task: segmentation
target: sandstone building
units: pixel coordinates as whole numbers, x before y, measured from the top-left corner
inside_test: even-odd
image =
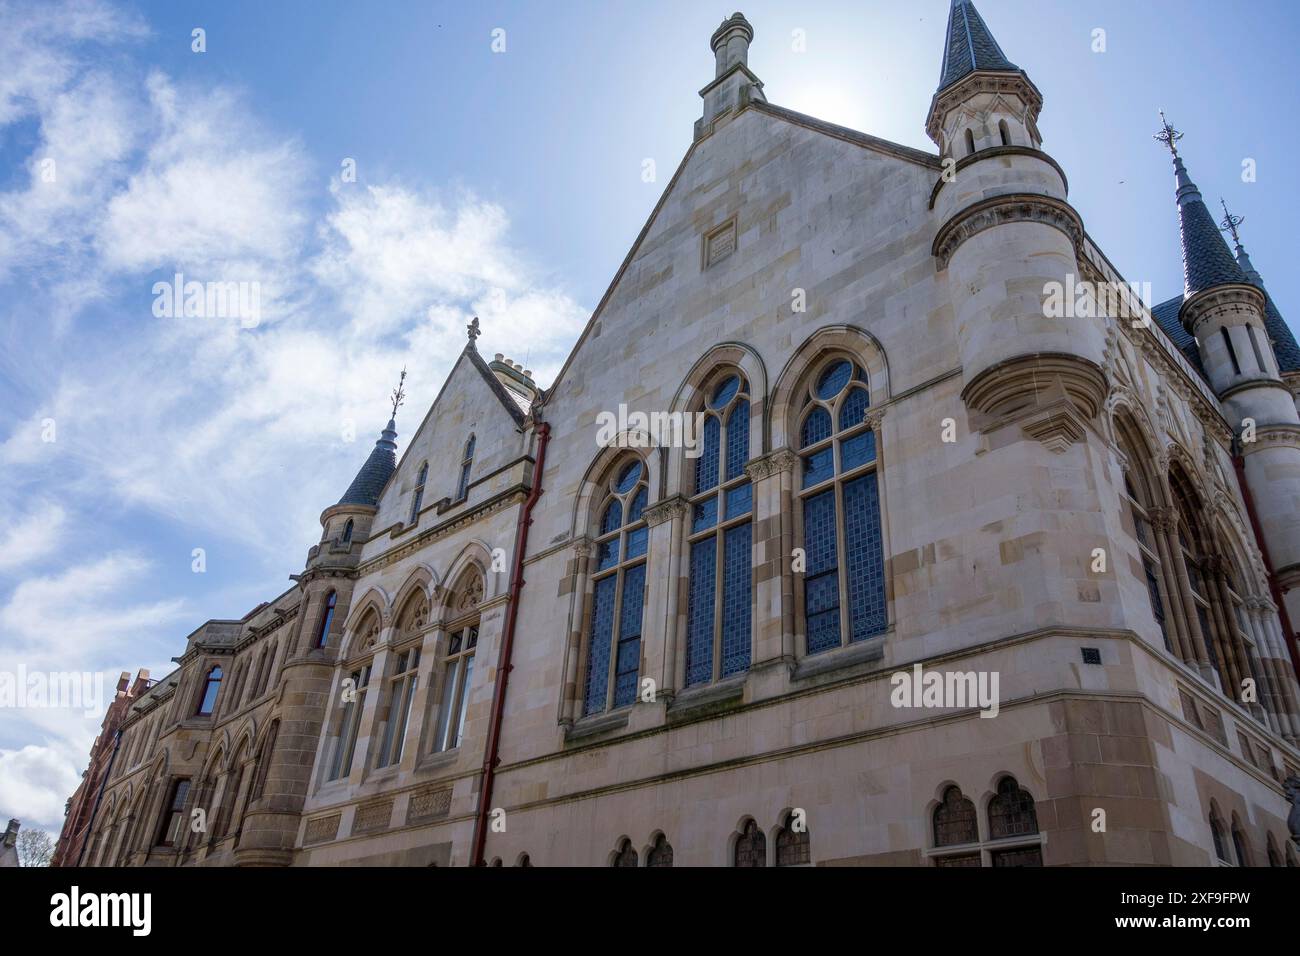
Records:
[[[1300,711],[1295,624],[1300,616],[1300,349],[1239,243],[1234,257],[1183,163],[1171,130],[1186,293],[1151,310],[1110,292],[1125,283],[1068,201],[1066,173],[1040,146],[1041,91],[999,46],[972,2],[954,0],[927,130],[938,152],[910,149],[772,105],[748,57],[753,28],[737,13],[712,35],[716,64],[691,145],[553,385],[542,391],[517,363],[479,357],[475,325],[441,392],[398,456],[393,420],[339,502],[322,511],[322,533],[291,588],[237,619],[209,621],[189,635],[175,671],[131,699],[90,819],[70,818],[66,841],[88,834],[84,863],[99,865],[1215,865],[1296,865],[1284,780],[1300,772]],[[997,679],[997,714],[968,700],[895,707],[893,677],[923,671]],[[698,414],[700,444],[688,450],[633,413]],[[622,440],[601,444],[600,424],[623,403],[629,412]],[[1083,289],[1069,318],[1049,315],[1051,289]]]

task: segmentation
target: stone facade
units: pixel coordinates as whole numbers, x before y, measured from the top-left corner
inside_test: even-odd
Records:
[[[964,70],[952,40],[927,126],[940,154],[898,146],[769,104],[747,58],[753,29],[737,14],[713,36],[716,70],[692,144],[552,388],[541,393],[515,364],[479,358],[473,336],[373,504],[351,495],[322,514],[323,532],[294,588],[237,621],[211,621],[190,636],[177,670],[131,703],[86,860],[103,865],[1033,865],[1296,863],[1283,780],[1300,772],[1295,635],[1283,621],[1300,619],[1294,578],[1300,426],[1275,359],[1246,381],[1221,379],[1214,344],[1191,358],[1160,323],[1096,312],[1066,320],[1046,314],[1047,289],[1070,278],[1122,283],[1069,202],[1065,174],[1040,147],[1038,89],[985,38]],[[930,673],[997,676],[996,717],[967,700],[899,707],[893,690],[918,665]],[[706,416],[700,456],[631,419],[616,443],[598,443],[600,424],[623,404],[632,412]],[[1183,308],[1197,337],[1235,316],[1227,292],[1258,312],[1262,295],[1236,287],[1192,296]],[[1258,420],[1260,443],[1240,441],[1246,411]],[[969,0],[956,0],[953,17],[979,20]],[[1271,539],[1258,540],[1250,500]]]

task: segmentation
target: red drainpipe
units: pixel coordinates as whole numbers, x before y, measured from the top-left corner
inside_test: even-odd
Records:
[[[1272,597],[1278,609],[1288,652],[1296,677],[1300,681],[1300,661],[1297,657],[1296,648],[1296,635],[1291,624],[1282,592],[1277,580],[1252,496],[1246,481],[1243,456],[1235,454],[1233,460],[1240,487],[1254,534],[1260,549]]]
[[[495,687],[475,825],[471,865],[483,866],[489,809],[491,804],[496,766],[499,762],[499,746],[508,679],[512,668],[512,652],[520,595],[525,582],[523,576],[524,559],[534,506],[541,495],[546,450],[550,434],[549,423],[542,422],[538,430],[538,449],[533,475],[533,485],[522,511],[518,526],[506,618],[497,668],[497,679]]]

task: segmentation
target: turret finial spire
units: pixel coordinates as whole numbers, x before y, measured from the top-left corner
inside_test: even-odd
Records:
[[[1152,137],[1165,145],[1176,160],[1179,156],[1176,144],[1183,137],[1183,133],[1173,128],[1168,122],[1162,108],[1159,112],[1162,122],[1162,130]]]
[[[392,408],[392,413],[391,417],[394,421],[398,409],[404,402],[405,395],[404,388],[404,380],[407,373],[404,366],[399,377],[399,384],[393,391],[391,396]]]
[[[1245,217],[1237,216],[1232,215],[1226,206],[1226,202],[1221,196],[1221,205],[1224,211],[1225,216],[1220,225],[1221,231],[1228,231],[1233,238],[1236,249],[1241,250],[1241,243],[1237,228],[1245,221]]]

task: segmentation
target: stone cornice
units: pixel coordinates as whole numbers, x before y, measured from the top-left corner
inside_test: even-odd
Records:
[[[1064,191],[1068,194],[1068,180],[1063,170],[1054,158],[1042,150],[1024,146],[1009,145],[983,149],[957,160],[951,168],[953,175],[982,160],[1008,156],[1024,156],[1047,163],[1060,175]],[[943,174],[936,181],[929,198],[928,208],[933,210],[940,193],[949,180],[945,177],[948,173]]]
[[[1263,293],[1253,285],[1242,283],[1235,283],[1216,286],[1194,294],[1184,300],[1179,313],[1179,320],[1192,335],[1196,335],[1196,327],[1203,317],[1219,308],[1232,307],[1234,311],[1242,311],[1243,306],[1248,307],[1260,321],[1262,327],[1265,304]]]
[[[1282,446],[1300,448],[1300,425],[1288,424],[1257,426],[1254,442],[1240,442],[1243,458],[1262,449]]]
[[[943,117],[973,96],[983,93],[1008,94],[1017,96],[1025,104],[1027,124],[1036,131],[1034,125],[1043,105],[1042,95],[1024,71],[1013,72],[997,71],[975,71],[944,89],[936,92],[933,97],[926,124],[926,132],[932,141],[939,142]]]
[[[1068,237],[1074,246],[1076,258],[1080,258],[1084,235],[1082,222],[1077,212],[1067,203],[1049,196],[1025,193],[1015,193],[991,197],[968,206],[953,215],[937,232],[931,250],[940,271],[946,269],[953,254],[964,241],[986,229],[1012,222],[1036,222],[1056,228]]]

